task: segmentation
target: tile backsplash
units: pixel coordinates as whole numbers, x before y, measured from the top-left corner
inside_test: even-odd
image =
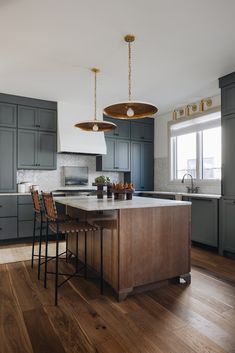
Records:
[[[57,154],[57,170],[17,170],[17,183],[24,182],[30,182],[39,185],[39,190],[49,191],[57,189],[63,187],[64,183],[63,166],[82,166],[88,167],[89,181],[89,186],[91,186],[94,179],[98,176],[103,174],[110,177],[111,181],[116,182],[122,182],[124,177],[123,173],[107,172],[96,172],[96,157],[88,155],[68,154]]]

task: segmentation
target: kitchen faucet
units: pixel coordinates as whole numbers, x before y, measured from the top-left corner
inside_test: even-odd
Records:
[[[195,186],[194,187],[193,179],[192,175],[188,173],[185,173],[181,181],[183,184],[185,181],[185,177],[188,176],[191,178],[191,188],[187,186],[187,192],[190,193],[197,193],[199,189],[199,187]]]

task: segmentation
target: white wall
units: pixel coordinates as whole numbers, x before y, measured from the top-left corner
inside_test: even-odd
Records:
[[[85,132],[73,126],[78,122],[81,121],[93,120],[93,112],[92,108],[84,105],[78,104],[73,104],[65,102],[58,102],[58,152],[71,152],[93,154],[106,154],[106,145],[104,136],[104,132]]]
[[[172,112],[170,112],[165,114],[158,116],[155,121],[155,142],[154,151],[155,165],[154,182],[154,186],[155,190],[168,191],[185,191],[185,185],[176,182],[174,183],[170,182],[169,163],[169,145],[168,126],[168,122],[172,120]],[[216,181],[208,182],[203,181],[200,185],[200,191],[204,193],[213,193],[220,194],[221,190],[220,182],[214,182]],[[212,97],[214,107],[221,105],[220,95]]]

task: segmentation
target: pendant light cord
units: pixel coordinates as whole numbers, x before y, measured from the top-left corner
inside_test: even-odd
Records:
[[[97,96],[96,98],[97,94],[97,80],[96,76],[97,72],[95,70],[94,72],[94,120],[98,120],[96,119],[97,105]]]
[[[131,96],[131,57],[132,59],[131,52],[131,42],[128,42],[128,57],[129,61],[128,68],[128,90],[129,100],[130,102],[132,97]]]

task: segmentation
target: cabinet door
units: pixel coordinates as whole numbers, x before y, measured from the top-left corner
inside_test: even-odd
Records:
[[[108,121],[115,123],[117,126],[117,128],[109,132],[105,133],[105,136],[110,137],[121,138],[126,139],[124,138],[129,139],[130,137],[130,121],[126,120],[114,119],[110,118],[106,118],[103,120]]]
[[[102,170],[106,171],[107,170],[114,170],[115,152],[115,140],[113,139],[106,138],[107,154],[101,157],[102,159]]]
[[[141,162],[142,160],[141,167],[141,174],[142,172],[141,179],[141,189],[144,190],[149,190],[149,191],[153,190],[154,186],[154,148],[153,143],[149,143],[145,142],[140,146],[142,146],[141,153]]]
[[[234,154],[235,148],[235,140],[234,136],[235,132],[235,114],[234,114],[222,119],[222,176],[222,194],[226,196],[235,196],[235,153]]]
[[[28,129],[38,129],[39,124],[38,121],[38,109],[33,107],[23,106],[18,105],[18,126],[19,128]]]
[[[139,190],[144,189],[144,187],[141,183],[141,147],[142,143],[140,142],[132,142],[131,145],[131,181],[133,182],[135,189],[135,190]]]
[[[16,105],[12,104],[2,103],[0,103],[0,126],[11,127],[16,127],[16,114],[17,110],[16,109]]]
[[[0,128],[0,185],[0,192],[12,192],[16,191],[16,129]]]
[[[19,223],[18,221],[19,237],[19,238],[32,237],[33,235],[33,221],[20,221]]]
[[[57,115],[56,111],[52,110],[44,109],[40,109],[39,108],[38,113],[39,129],[42,130],[47,131],[56,132],[57,126]]]
[[[54,133],[40,132],[38,134],[38,138],[37,159],[37,165],[38,169],[56,169],[56,134]]]
[[[0,217],[12,217],[17,216],[17,197],[15,196],[10,195],[8,196],[0,196]]]
[[[11,239],[17,238],[17,217],[11,217],[7,218],[0,218],[0,240]]]
[[[121,171],[129,171],[130,169],[130,142],[126,140],[116,140],[115,147],[115,164],[114,168]]]
[[[141,123],[137,122],[131,122],[131,139],[147,141],[153,141],[154,133],[154,128],[152,125],[148,124]]]
[[[221,239],[220,243],[222,248],[222,252],[225,251],[230,252],[235,254],[235,204],[235,200],[230,200],[224,199],[222,202],[222,225],[221,229],[222,229]]]
[[[37,133],[36,131],[24,130],[18,130],[18,169],[37,169],[37,143],[38,145],[37,138]]]
[[[218,207],[217,200],[213,199],[202,199],[192,198],[192,240],[203,244],[215,247],[219,246],[218,245]]]
[[[232,84],[231,84],[222,88],[221,93],[221,101],[222,115],[225,115],[235,113],[235,83],[234,83]]]

